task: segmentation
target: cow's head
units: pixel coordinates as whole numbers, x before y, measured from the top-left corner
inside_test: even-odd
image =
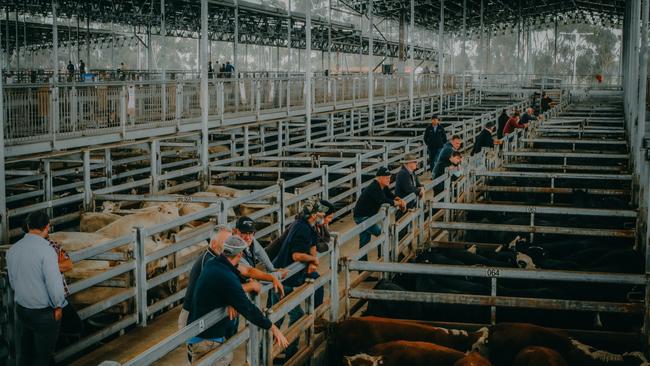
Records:
[[[477,340],[471,345],[470,352],[477,352],[483,356],[489,357],[488,336],[489,338],[489,328],[485,327],[478,329],[474,334]]]
[[[521,253],[518,252],[516,256],[516,261],[517,265],[519,268],[530,269],[535,269],[536,267],[531,257],[525,254]]]
[[[108,201],[104,201],[102,204],[102,212],[106,213],[110,213],[118,211],[120,209],[121,203],[119,202]]]
[[[160,204],[157,208],[159,212],[164,215],[169,216],[173,218],[178,218],[179,216],[179,210],[178,206],[174,203],[162,203],[164,204]]]
[[[363,353],[352,356],[345,356],[345,362],[346,366],[378,366],[383,365],[383,356],[373,356]]]

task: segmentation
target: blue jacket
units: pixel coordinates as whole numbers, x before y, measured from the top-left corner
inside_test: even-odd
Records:
[[[437,158],[434,165],[433,174],[434,179],[442,175],[447,167],[451,164],[449,160],[454,150],[450,142],[447,142],[442,148],[438,154]]]

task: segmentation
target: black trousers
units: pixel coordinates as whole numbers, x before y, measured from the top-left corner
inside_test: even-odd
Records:
[[[36,365],[34,366],[54,365],[53,356],[59,332],[60,322],[54,319],[54,311],[52,308],[38,309],[28,309],[16,304],[18,327],[17,358],[18,366]]]

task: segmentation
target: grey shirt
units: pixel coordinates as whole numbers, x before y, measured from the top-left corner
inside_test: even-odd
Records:
[[[253,238],[253,242],[250,248],[245,249],[240,262],[241,263],[249,267],[256,267],[257,264],[261,262],[268,273],[277,271],[265,250],[257,240]],[[279,277],[279,273],[273,274],[277,277]]]
[[[48,241],[37,235],[27,233],[21,240],[11,246],[7,254],[7,265],[10,283],[15,292],[15,302],[23,307],[31,309],[38,309],[64,307],[67,303],[65,297],[65,292],[58,264],[58,257],[55,250],[51,247]]]

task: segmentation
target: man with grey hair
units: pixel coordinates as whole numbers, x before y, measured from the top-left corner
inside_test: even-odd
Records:
[[[187,286],[182,309],[178,319],[178,328],[180,329],[186,326],[188,317],[192,306],[191,300],[195,289],[195,284],[203,269],[207,260],[222,255],[224,242],[233,235],[230,229],[227,225],[217,225],[213,230],[210,237],[210,242],[205,252],[196,261],[192,267]],[[260,283],[254,280],[272,282],[274,289],[282,298],[284,295],[284,289],[278,278],[267,273],[242,263],[238,264],[237,268],[243,276],[253,279],[242,286],[246,293],[258,293],[262,290]],[[230,319],[233,320],[233,328],[236,328],[238,321],[237,312],[231,307],[227,308]]]
[[[189,318],[190,321],[195,321],[216,309],[232,307],[253,324],[265,330],[270,330],[278,345],[282,348],[286,348],[288,341],[282,333],[248,298],[242,286],[247,280],[243,278],[237,268],[242,256],[242,251],[249,246],[244,240],[236,236],[230,236],[223,244],[223,255],[209,259],[206,263],[197,281],[195,290],[192,297],[192,305]],[[227,317],[222,319],[214,325],[188,341],[187,349],[190,362],[194,362],[224,343],[228,336],[228,330],[232,323]],[[216,365],[228,365],[233,356],[229,355],[217,361]]]

